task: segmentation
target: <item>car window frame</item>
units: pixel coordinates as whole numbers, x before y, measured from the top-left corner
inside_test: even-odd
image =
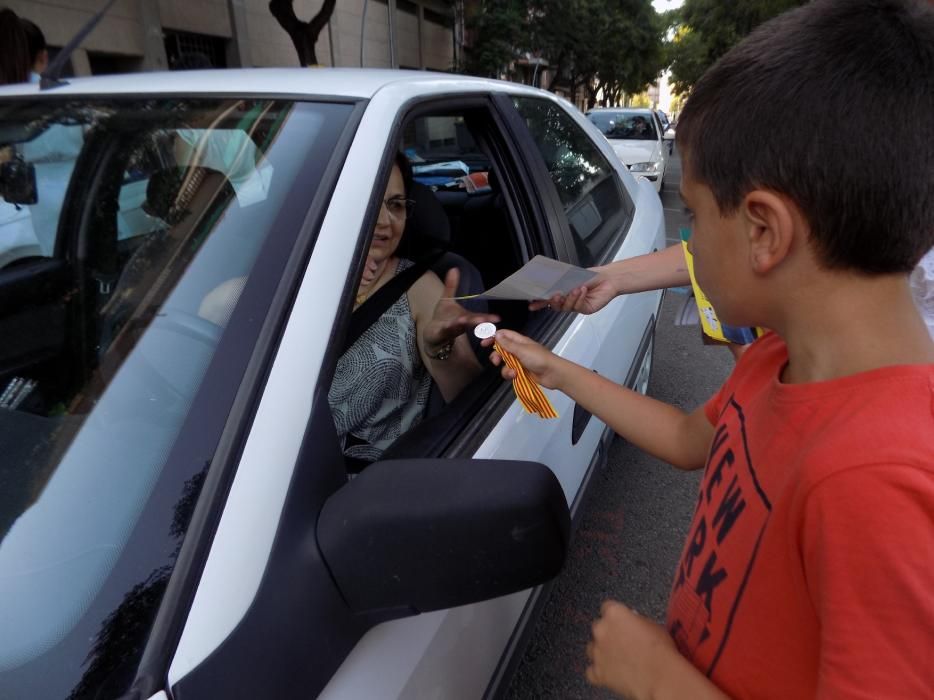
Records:
[[[349,326],[356,291],[355,282],[361,276],[369,244],[380,209],[384,188],[393,164],[397,145],[401,143],[405,129],[414,120],[422,117],[460,113],[483,113],[487,122],[474,137],[490,158],[502,180],[500,185],[504,192],[514,231],[520,236],[519,244],[528,260],[537,253],[560,259],[561,253],[554,244],[563,240],[554,236],[552,227],[561,223],[554,219],[554,203],[541,197],[532,183],[544,188],[552,183],[546,171],[533,160],[530,167],[522,153],[522,148],[511,145],[509,133],[496,102],[500,93],[471,93],[453,92],[439,95],[428,95],[412,99],[400,108],[383,150],[376,176],[367,201],[367,210],[362,223],[354,256],[357,265],[349,270],[340,308],[336,316],[331,343],[322,365],[322,376],[333,376]],[[485,409],[483,425],[487,434],[498,419],[508,408],[514,398],[512,390],[497,383],[493,399],[486,399],[485,408],[495,403],[495,408]],[[455,440],[448,441],[447,447],[429,450],[419,457],[448,457],[466,453],[462,447],[454,451],[453,444],[471,444],[479,439],[475,434],[461,442],[462,429],[457,428]],[[543,342],[555,342],[558,336],[549,325],[545,334],[538,331],[544,327],[539,323],[533,328]],[[552,325],[566,326],[571,322],[561,314],[553,314]],[[499,134],[490,139],[490,133]],[[523,200],[520,207],[516,200]]]
[[[418,117],[440,112],[447,113],[460,109],[482,109],[490,117],[481,134],[474,134],[496,166],[516,233],[527,240],[533,236],[539,244],[531,250],[574,264],[578,263],[568,224],[558,192],[525,122],[512,103],[514,93],[505,91],[458,99],[447,97],[425,99],[398,119],[398,131],[391,138],[399,139],[405,126]],[[422,433],[417,425],[388,449],[387,456],[411,456],[464,457],[471,456],[514,402],[514,394],[510,386],[495,381],[493,391],[484,391],[483,384],[487,381],[482,374],[452,404],[450,410],[464,412],[466,401],[471,401],[470,419],[445,423],[443,431],[429,431],[427,426],[438,427],[439,421],[427,421]],[[554,347],[574,320],[575,314],[542,311],[531,318],[523,331],[547,347]],[[418,442],[422,434],[429,433],[434,447],[423,452],[411,453],[407,450],[424,445]],[[373,208],[371,220],[365,221],[363,231],[372,231],[378,209]],[[523,219],[518,209],[537,211],[531,220]],[[391,154],[384,155],[385,178],[391,165]],[[365,247],[357,251],[357,260],[363,260]],[[362,232],[360,240],[369,241],[369,234]],[[350,279],[359,279],[359,270]],[[374,189],[373,199],[379,201]]]
[[[611,157],[569,109],[560,100],[524,93],[517,93],[509,97],[508,105],[525,130],[526,136],[524,150],[535,155],[526,157],[534,159],[536,155],[547,177],[549,193],[553,202],[557,202],[556,216],[561,221],[557,229],[564,240],[562,247],[567,256],[564,261],[581,267],[581,261],[576,248],[568,217],[555,184],[539,151],[534,138],[527,126],[524,119],[512,102],[512,97],[520,97],[539,101],[550,104],[561,111],[591,142],[608,166],[607,176],[612,176],[615,188],[626,213],[626,217],[612,236],[612,242],[604,245],[591,265],[596,266],[602,265],[612,260],[617,250],[622,246],[629,234],[635,215],[635,202],[628,189],[624,184],[614,163],[615,154]],[[582,119],[586,120],[596,130],[595,125],[582,114]],[[567,209],[569,211],[580,205],[579,201]],[[603,141],[607,139],[601,134]],[[505,103],[502,108],[506,111]]]

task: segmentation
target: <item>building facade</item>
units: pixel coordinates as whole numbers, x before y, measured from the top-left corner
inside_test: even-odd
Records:
[[[194,67],[259,67],[300,65],[290,38],[270,13],[267,0],[119,0],[71,56],[70,75],[85,75]],[[394,67],[448,71],[454,64],[454,19],[448,3],[437,0],[339,0],[328,25],[318,38],[316,49],[318,65],[348,67]],[[0,0],[0,4],[35,22],[42,29],[54,55],[105,4],[105,0]],[[323,0],[294,0],[296,16],[309,21],[319,10]]]

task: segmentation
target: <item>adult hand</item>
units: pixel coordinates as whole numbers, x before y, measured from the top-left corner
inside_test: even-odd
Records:
[[[532,379],[542,386],[552,389],[557,388],[558,377],[557,369],[561,362],[561,358],[531,339],[518,333],[507,330],[498,330],[495,336],[495,341],[501,348],[517,357]],[[502,375],[504,379],[513,380],[516,376],[515,371],[506,366],[498,352],[493,352],[490,357],[492,363],[496,366],[502,366]],[[481,344],[485,346],[492,345],[494,338],[487,338]]]
[[[632,700],[640,700],[654,697],[659,684],[674,667],[685,661],[679,654],[671,637],[663,627],[645,618],[619,602],[608,600],[601,607],[601,616],[592,624],[592,639],[586,649],[589,665],[586,671],[586,678],[593,685],[603,687]]]
[[[465,332],[484,322],[499,323],[500,317],[494,314],[473,313],[464,308],[452,298],[456,295],[459,281],[459,269],[451,268],[446,274],[442,296],[436,304],[432,318],[427,325],[423,334],[424,341],[428,346],[429,352],[433,352],[452,341]]]
[[[617,290],[607,274],[598,268],[591,268],[597,272],[597,276],[588,281],[587,284],[573,290],[566,296],[558,294],[547,300],[539,300],[529,303],[530,310],[534,311],[549,307],[555,310],[591,314],[603,308],[617,295]]]

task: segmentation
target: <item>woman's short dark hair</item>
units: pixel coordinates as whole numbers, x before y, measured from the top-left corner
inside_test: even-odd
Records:
[[[33,65],[34,65],[41,52],[48,49],[45,37],[40,28],[33,22],[25,18],[19,18],[22,24],[26,35],[30,59]]]
[[[29,59],[29,49],[25,29],[19,17],[11,10],[5,8],[0,10],[0,85],[5,84],[28,82],[32,65]]]
[[[405,190],[407,194],[411,194],[411,185],[413,181],[413,174],[412,167],[406,155],[402,151],[397,151],[394,162],[398,166],[403,178]]]
[[[710,188],[723,214],[734,213],[751,188],[768,188],[791,197],[807,218],[816,252],[825,267],[879,274],[909,272],[934,244],[934,142],[929,127],[934,119],[934,6],[922,0],[815,0],[762,25],[706,72],[696,84],[678,120],[677,137],[689,173]]]

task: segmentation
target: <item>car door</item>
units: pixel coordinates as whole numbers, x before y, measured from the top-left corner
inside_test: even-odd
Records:
[[[314,528],[324,498],[341,489],[342,460],[326,399],[331,373],[339,353],[393,156],[413,115],[422,110],[464,110],[464,124],[476,123],[499,178],[517,249],[527,259],[539,252],[575,261],[574,242],[561,234],[563,214],[543,162],[523,141],[532,138],[512,104],[497,105],[489,82],[433,79],[430,89],[403,80],[384,87],[369,100],[345,157],[310,257],[271,365],[263,369],[267,379],[215,532],[167,678],[177,698],[223,695],[227,690],[276,697],[315,693],[326,678],[321,698],[402,697],[476,698],[500,688],[544,593],[541,587],[376,624],[374,616],[351,615],[322,557]],[[426,431],[445,436],[444,442],[417,441],[410,452],[396,457],[489,458],[544,462],[554,471],[568,504],[577,500],[583,481],[599,459],[598,448],[604,431],[590,419],[575,444],[573,407],[552,395],[562,419],[546,422],[524,415],[508,385],[491,369],[464,412],[455,400],[439,422],[424,421]],[[546,312],[527,319],[523,329],[571,359],[585,363],[598,341],[597,327],[582,324],[574,317]],[[529,315],[523,303],[510,316],[520,320]],[[506,248],[490,245],[488,255],[506,255]],[[609,235],[606,253],[619,247]]]
[[[587,267],[651,252],[661,246],[664,234],[662,210],[657,195],[647,182],[637,183],[612,152],[611,148],[593,124],[582,115],[568,109],[558,101],[541,97],[515,96],[511,99],[518,114],[527,127],[530,140],[526,151],[537,152],[547,172],[553,201],[559,210],[554,235],[560,240],[556,247],[567,262]],[[619,296],[597,314],[575,316],[566,334],[580,355],[579,363],[617,383],[633,385],[652,334],[661,292]],[[571,443],[582,446],[582,452],[595,452],[605,425],[569,402],[568,409],[576,414]],[[566,478],[579,489],[584,479],[583,473],[575,472]],[[563,456],[568,445],[560,445]]]
[[[478,618],[451,657],[442,646],[436,659],[431,653],[432,627],[452,619],[444,633],[456,636],[463,624],[449,613],[469,609],[469,605],[373,626],[374,622],[409,612],[383,610],[357,615],[334,585],[338,574],[324,565],[320,533],[315,532],[324,499],[368,478],[369,470],[349,483],[327,398],[332,371],[340,352],[356,289],[400,132],[400,111],[418,97],[401,84],[383,90],[368,103],[346,157],[341,161],[333,196],[309,205],[323,220],[306,269],[290,271],[301,276],[292,309],[266,378],[253,421],[202,570],[167,678],[175,697],[206,697],[235,692],[260,697],[291,697],[317,694],[322,679],[343,661],[330,686],[340,697],[373,697],[411,693],[424,677],[415,670],[428,667],[429,683],[441,675],[454,694],[459,678],[467,680],[460,691],[471,697],[482,693],[511,633],[512,621],[498,620],[501,640],[492,644],[488,615]],[[471,522],[458,523],[465,533],[471,532]],[[567,512],[557,481],[551,478]],[[468,663],[473,657],[484,661],[478,665]],[[487,98],[467,95],[468,101]]]
[[[62,125],[51,121],[28,130],[21,127],[20,139],[0,146],[10,157],[0,178],[0,337],[5,338],[0,348],[0,394],[24,383],[33,374],[54,375],[69,371],[72,352],[81,348],[76,315],[84,302],[73,248],[74,240],[58,233],[58,221],[70,175],[83,141],[80,127]],[[8,124],[21,125],[30,121],[29,112],[43,114],[43,107],[31,106],[6,110],[4,119]],[[12,128],[8,133],[15,136],[17,130]]]
[[[588,264],[649,252],[657,245],[661,212],[654,190],[645,187],[647,213],[638,217],[629,187],[641,197],[643,191],[612,167],[606,154],[596,148],[594,135],[582,129],[556,101],[537,92],[515,98],[541,101],[542,108],[534,120],[545,130],[535,134],[507,94],[494,95],[489,111],[488,138],[501,145],[498,178],[512,183],[506,188],[513,211],[537,211],[539,216],[527,216],[518,233],[555,257],[578,265],[585,255]],[[388,622],[365,633],[322,693],[320,698],[397,697],[475,698],[500,691],[522,646],[524,635],[547,593],[541,587],[479,603]],[[606,425],[576,409],[571,399],[557,392],[546,391],[560,417],[547,422],[524,412],[506,383],[460,421],[460,433],[445,451],[445,456],[539,461],[548,465],[559,479],[569,505],[576,510],[588,477],[605,457]],[[658,292],[613,307],[592,317],[542,312],[521,328],[559,354],[623,383],[639,364],[636,356],[653,329]],[[565,147],[565,168],[551,170],[535,144],[551,140]],[[599,164],[585,191],[570,194],[563,203],[554,184],[576,181]],[[506,245],[488,244],[492,255]],[[621,340],[621,348],[606,345]],[[526,248],[528,258],[537,251]],[[570,231],[573,221],[578,238]]]

